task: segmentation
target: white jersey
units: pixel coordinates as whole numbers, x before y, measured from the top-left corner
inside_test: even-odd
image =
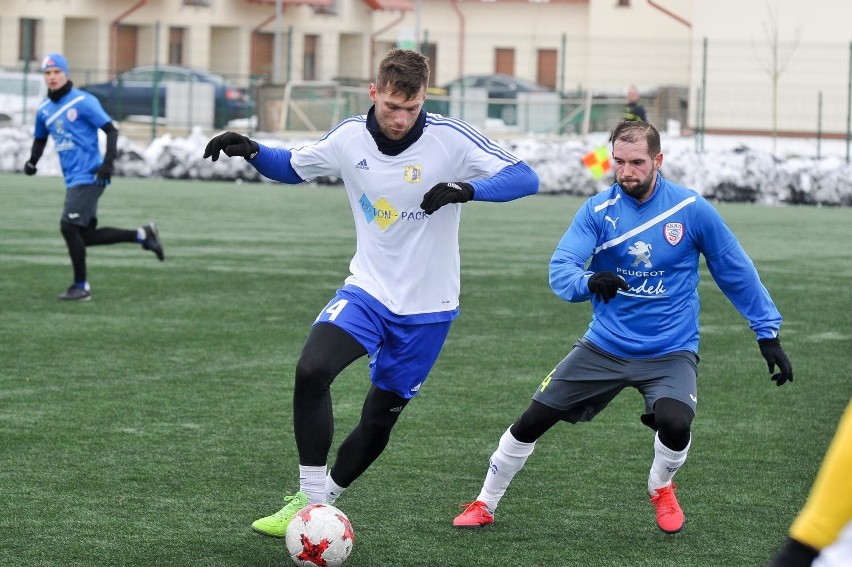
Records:
[[[812,567],[848,567],[852,566],[852,520],[850,520],[834,542],[822,550],[812,564]]]
[[[350,275],[344,283],[363,289],[393,313],[402,316],[449,311],[458,309],[460,288],[460,262],[458,240],[461,205],[449,204],[428,216],[420,207],[424,194],[437,183],[491,177],[507,166],[521,161],[459,120],[428,113],[424,129],[419,139],[397,156],[389,156],[381,153],[367,128],[365,115],[348,118],[314,144],[293,150],[290,162],[294,170],[306,181],[323,176],[334,176],[343,179],[354,217],[356,233],[356,252],[350,263]]]

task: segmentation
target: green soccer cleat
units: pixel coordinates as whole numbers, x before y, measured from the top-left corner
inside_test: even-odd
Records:
[[[273,515],[261,518],[253,522],[251,526],[252,530],[263,535],[278,538],[284,538],[286,534],[286,530],[290,521],[297,512],[308,505],[308,499],[306,494],[300,491],[293,495],[284,497],[285,506]]]

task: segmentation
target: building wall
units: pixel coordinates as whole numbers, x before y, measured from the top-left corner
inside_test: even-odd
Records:
[[[364,0],[337,0],[334,10],[316,10],[309,6],[286,4],[280,21],[275,19],[275,4],[243,0],[211,0],[209,7],[183,5],[183,0],[4,0],[0,20],[0,67],[18,69],[19,19],[28,17],[41,21],[35,49],[38,58],[53,50],[66,53],[77,83],[104,80],[115,73],[118,57],[112,35],[114,22],[137,27],[135,65],[167,61],[169,25],[187,28],[183,64],[222,73],[244,84],[250,81],[253,33],[275,34],[281,38],[281,80],[301,80],[305,73],[305,36],[316,36],[315,70],[317,80],[344,78],[363,81],[372,79],[378,60],[390,46],[419,39],[431,45],[434,83],[441,86],[462,74],[494,72],[497,50],[511,50],[516,76],[536,80],[541,50],[557,51],[557,88],[563,92],[623,95],[628,84],[636,84],[641,91],[658,92],[663,89],[688,89],[688,123],[721,130],[845,131],[848,108],[852,2],[841,0],[631,0],[626,8],[614,0],[565,0],[548,2],[455,0],[410,0],[416,9],[407,12],[372,10]]]

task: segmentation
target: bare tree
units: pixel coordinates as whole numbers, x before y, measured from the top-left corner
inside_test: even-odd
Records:
[[[796,28],[794,40],[782,44],[780,25],[780,0],[775,0],[774,6],[766,0],[768,19],[763,22],[764,31],[769,49],[769,54],[763,58],[755,46],[757,59],[770,78],[771,84],[771,109],[773,152],[777,151],[779,81],[798,46],[801,36],[801,28]]]

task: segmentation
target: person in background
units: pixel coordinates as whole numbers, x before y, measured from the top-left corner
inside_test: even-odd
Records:
[[[543,434],[559,422],[578,423],[592,420],[626,387],[636,388],[644,398],[643,423],[655,431],[647,489],[659,529],[668,534],[680,532],[686,519],[675,495],[674,475],[684,465],[692,442],[691,425],[698,403],[697,378],[699,335],[699,261],[702,254],[716,284],[749,323],[773,381],[779,386],[793,379],[793,370],[778,337],[782,318],[745,251],[712,205],[692,190],[670,183],[659,172],[663,159],[659,132],[648,122],[622,121],[610,136],[616,183],[582,204],[552,256],[549,269],[551,287],[558,297],[573,303],[591,301],[593,313],[589,328],[563,360],[546,376],[533,395],[531,404],[501,437],[492,456],[478,497],[452,522],[459,528],[480,527],[494,523],[494,512],[515,474],[521,470]],[[561,470],[560,482],[568,481]],[[599,491],[606,487],[589,487]]]
[[[639,103],[639,96],[637,88],[633,85],[628,88],[627,97],[627,103],[625,106],[623,119],[635,121],[647,122],[647,117],[645,108]]]
[[[349,265],[351,275],[319,314],[310,331],[296,364],[293,397],[293,424],[299,460],[299,491],[284,498],[284,505],[278,512],[254,521],[252,529],[264,535],[282,538],[293,515],[307,504],[332,503],[380,456],[403,409],[420,391],[440,353],[452,323],[459,313],[460,263],[458,235],[462,203],[470,201],[510,201],[538,192],[539,176],[518,158],[461,120],[427,112],[423,109],[429,77],[428,59],[414,50],[392,49],[380,63],[376,81],[368,87],[372,106],[366,114],[345,119],[314,144],[291,150],[269,148],[233,131],[218,135],[209,142],[202,157],[217,161],[221,154],[244,157],[265,177],[292,185],[323,176],[342,178],[355,220],[356,252]],[[330,385],[350,363],[369,355],[372,383],[364,401],[360,421],[339,446],[332,470],[326,469],[334,428]]]
[[[98,201],[111,180],[117,151],[118,130],[99,102],[93,95],[75,88],[68,77],[69,71],[66,57],[54,52],[43,59],[41,68],[48,90],[48,97],[39,105],[35,119],[34,139],[29,160],[23,165],[26,175],[34,175],[47,143],[48,135],[52,136],[58,154],[66,188],[65,204],[60,221],[60,231],[66,243],[73,269],[73,283],[57,298],[67,301],[88,301],[93,298],[87,272],[86,247],[124,242],[141,244],[144,249],[152,251],[160,261],[164,261],[164,254],[154,222],[131,230],[107,227],[98,228],[97,209]],[[106,134],[106,151],[102,158],[99,147],[98,128]]]
[[[804,506],[790,527],[788,538],[771,563],[771,567],[849,567],[852,563],[852,400],[849,401],[841,418]]]

